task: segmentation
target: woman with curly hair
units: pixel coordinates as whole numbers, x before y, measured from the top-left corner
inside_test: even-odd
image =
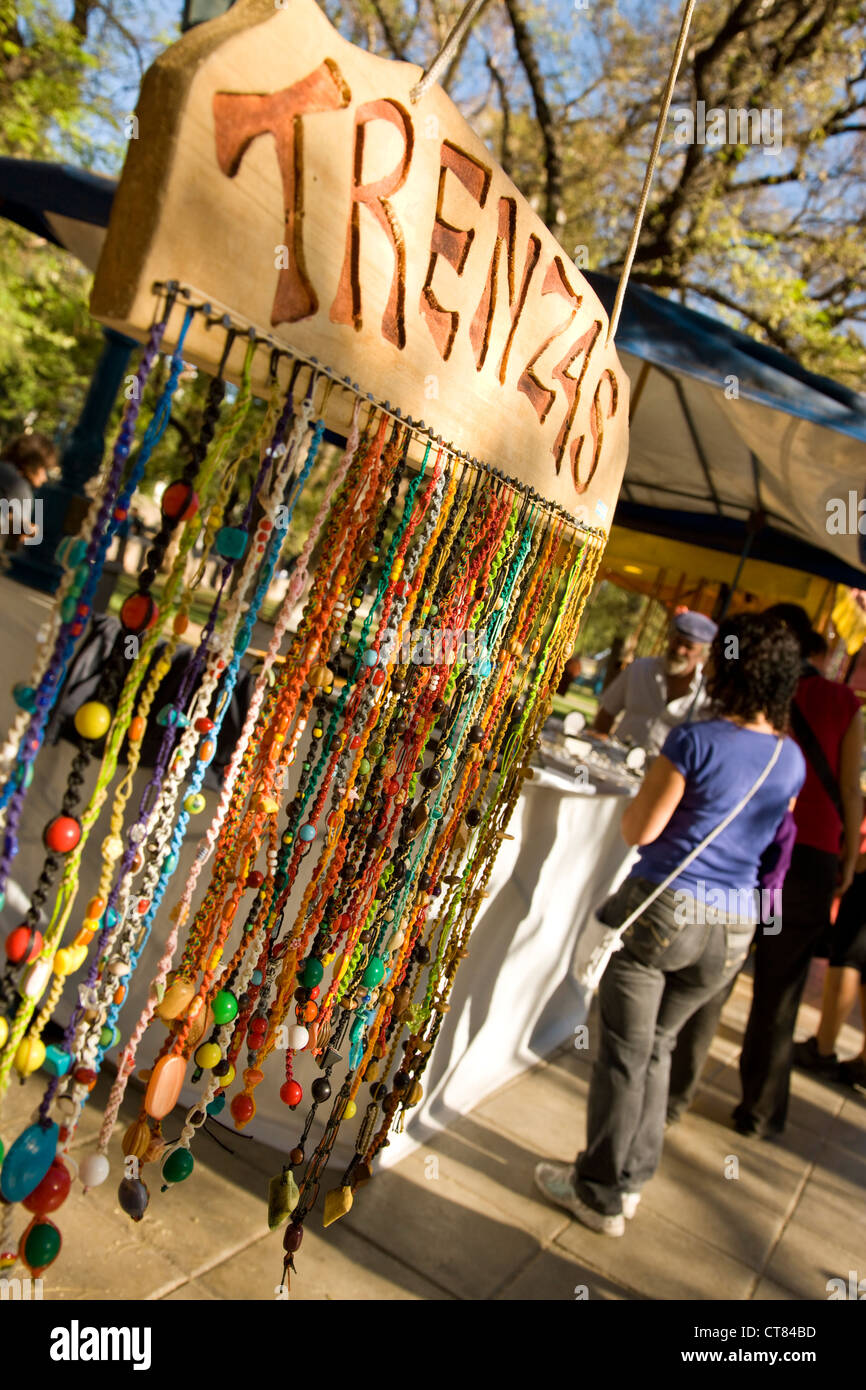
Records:
[[[742,968],[756,927],[759,862],[803,784],[806,766],[797,744],[783,734],[800,673],[800,647],[788,627],[763,615],[742,615],[723,625],[713,642],[707,686],[712,702],[710,717],[673,728],[623,817],[622,832],[628,844],[642,847],[636,868],[598,914],[608,926],[617,927],[638,911],[606,969],[599,988],[601,1035],[589,1093],[586,1146],[574,1164],[543,1162],[536,1167],[536,1183],[547,1197],[594,1231],[619,1237],[636,1209],[642,1188],[656,1172],[663,1145],[671,1051],[682,1024]]]

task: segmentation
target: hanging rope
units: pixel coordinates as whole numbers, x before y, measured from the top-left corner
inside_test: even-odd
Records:
[[[414,105],[432,85],[436,83],[444,70],[450,63],[457,52],[461,43],[488,0],[471,0],[465,6],[458,20],[446,39],[442,47],[430,66],[410,93],[410,99]]]
[[[607,342],[614,339],[646,209],[665,126],[689,31],[696,0],[687,0],[682,20],[678,39],[662,98],[662,102],[649,161],[626,255],[622,270],[610,319]]]

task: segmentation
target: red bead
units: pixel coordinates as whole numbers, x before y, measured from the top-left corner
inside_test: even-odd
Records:
[[[56,1210],[62,1205],[69,1193],[71,1185],[71,1176],[67,1168],[59,1158],[55,1158],[46,1175],[27,1197],[23,1199],[23,1205],[29,1211],[38,1215],[44,1215]]]
[[[150,900],[146,898],[141,898],[137,904],[137,913],[140,915],[145,915],[150,905]]]
[[[303,1227],[292,1224],[288,1226],[284,1236],[283,1247],[286,1252],[290,1254],[296,1253],[299,1249],[303,1238]]]
[[[280,1097],[283,1102],[294,1109],[301,1101],[303,1097],[303,1090],[300,1084],[294,1080],[289,1080],[283,1084],[280,1090]]]
[[[153,626],[158,616],[158,606],[152,597],[145,593],[137,592],[128,596],[121,607],[120,614],[121,623],[126,631],[135,634],[140,633]]]
[[[263,1036],[268,1030],[268,1024],[267,1019],[261,1018],[254,1018],[249,1025],[249,1033],[254,1036]]]
[[[97,1078],[97,1074],[95,1070],[83,1066],[75,1067],[73,1074],[74,1079],[78,1082],[89,1087],[95,1085]]]
[[[199,504],[198,498],[190,483],[179,480],[171,484],[165,491],[162,498],[161,509],[164,516],[168,519],[175,522],[184,522],[194,515],[198,508]]]
[[[374,671],[371,679],[374,686],[380,686],[385,680],[386,676],[384,671],[381,667],[377,667]]]
[[[315,986],[310,989],[310,998],[314,1000],[318,998],[320,994],[320,986]]]
[[[261,871],[253,870],[248,874],[245,882],[247,887],[251,889],[257,889],[264,883],[264,875]]]
[[[255,1113],[255,1103],[252,1097],[244,1093],[240,1093],[233,1098],[230,1108],[232,1115],[236,1122],[243,1124],[249,1121]]]
[[[351,740],[350,744],[350,748],[354,750],[360,747],[362,741],[360,735],[355,735]]]
[[[11,932],[6,938],[5,947],[7,957],[13,964],[28,963],[36,959],[42,949],[43,939],[41,933],[26,924],[22,924]]]
[[[383,789],[388,796],[394,796],[400,790],[400,785],[397,779],[392,778],[386,780],[383,784]]]
[[[128,509],[121,507],[114,508],[113,516],[116,521],[121,522],[127,518],[128,514]]]
[[[79,619],[70,625],[70,634],[74,636],[80,635],[83,631],[83,624]]]
[[[52,820],[45,829],[43,838],[47,849],[59,853],[68,853],[76,847],[81,837],[82,831],[80,823],[73,817],[65,815],[59,815]]]
[[[90,606],[85,603],[80,603],[77,607],[77,613],[83,617],[87,617],[90,612]]]
[[[203,716],[196,719],[194,723],[194,727],[196,731],[202,734],[209,733],[214,727],[214,721],[207,717]]]

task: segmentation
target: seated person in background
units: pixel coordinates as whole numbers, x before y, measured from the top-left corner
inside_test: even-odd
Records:
[[[698,718],[705,710],[709,701],[701,689],[702,669],[711,643],[717,632],[716,623],[701,613],[685,610],[673,618],[665,656],[637,659],[622,671],[606,689],[592,727],[597,733],[608,734],[621,714],[615,732],[619,739],[647,749],[652,754],[658,754],[670,729],[690,718]]]

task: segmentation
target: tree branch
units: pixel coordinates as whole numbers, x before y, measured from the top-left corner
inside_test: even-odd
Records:
[[[527,78],[542,139],[545,157],[546,193],[544,216],[545,224],[554,232],[565,222],[565,210],[563,204],[563,167],[555,119],[546,97],[543,77],[537,60],[531,35],[519,0],[504,0],[511,24],[517,53]]]

